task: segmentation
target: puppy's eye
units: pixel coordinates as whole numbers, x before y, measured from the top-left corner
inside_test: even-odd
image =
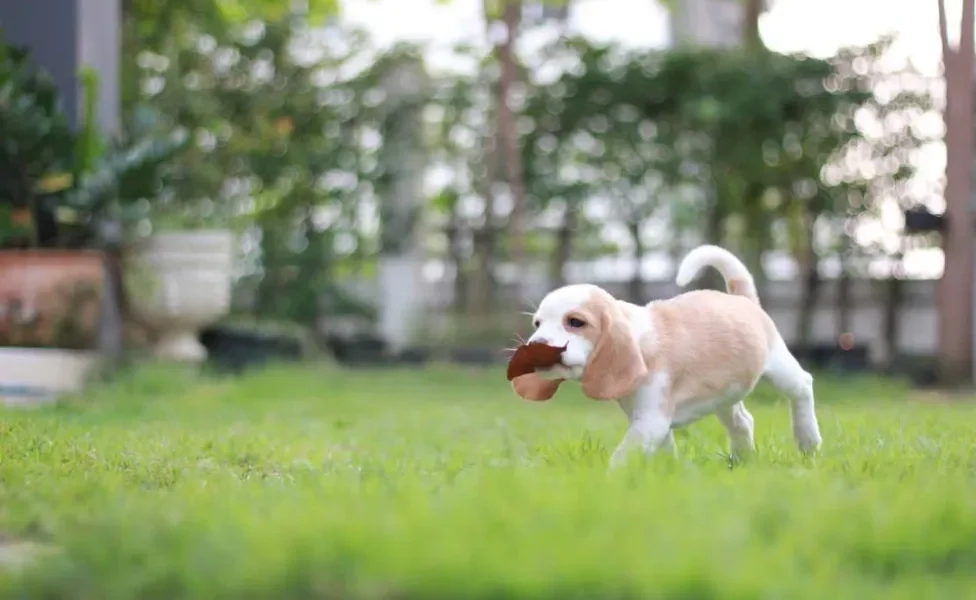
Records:
[[[567,324],[572,328],[580,328],[585,327],[586,323],[580,319],[572,317],[567,320]]]
[[[533,323],[533,327],[537,329],[538,329],[540,325],[540,321],[538,320],[534,320]]]

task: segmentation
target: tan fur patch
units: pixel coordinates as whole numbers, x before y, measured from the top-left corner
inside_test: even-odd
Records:
[[[771,343],[775,335],[774,323],[754,300],[711,290],[699,290],[685,293],[670,299],[655,302],[649,305],[653,326],[653,338],[647,337],[641,341],[642,352],[650,372],[667,374],[669,382],[668,396],[672,408],[691,402],[714,398],[733,385],[748,389],[763,373]]]
[[[632,326],[621,304],[603,290],[594,293],[580,309],[580,317],[588,324],[578,332],[593,344],[593,349],[580,381],[585,395],[596,400],[611,400],[630,396],[647,376],[647,366],[638,343],[632,332]]]

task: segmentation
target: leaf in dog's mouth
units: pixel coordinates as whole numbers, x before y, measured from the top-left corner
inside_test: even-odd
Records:
[[[561,358],[568,345],[560,347],[538,342],[521,345],[516,349],[509,362],[507,372],[509,382],[519,376],[535,372],[536,369],[553,367],[561,362]]]

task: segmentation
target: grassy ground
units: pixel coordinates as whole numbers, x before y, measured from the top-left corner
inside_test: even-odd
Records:
[[[0,413],[0,539],[46,543],[55,550],[26,571],[7,569],[0,576],[0,591],[7,598],[552,598],[963,598],[976,596],[976,491],[973,408],[919,402],[894,383],[818,380],[819,410],[826,449],[814,462],[800,460],[790,437],[787,405],[765,388],[750,403],[756,418],[759,454],[749,463],[730,471],[723,456],[725,437],[713,417],[678,435],[679,460],[662,459],[607,478],[605,464],[626,426],[617,406],[585,401],[574,390],[542,405],[523,402],[511,395],[501,371],[340,371],[333,369],[276,369],[241,379],[215,379],[157,368],[142,371],[59,407]]]

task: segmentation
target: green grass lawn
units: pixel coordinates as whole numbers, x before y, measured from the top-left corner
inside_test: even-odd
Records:
[[[608,477],[605,463],[626,427],[616,405],[586,401],[571,388],[549,403],[525,403],[512,395],[501,368],[487,371],[434,368],[423,371],[343,371],[333,368],[278,368],[239,379],[219,379],[156,367],[142,370],[57,407],[0,411],[0,540],[38,541],[51,549],[25,570],[3,569],[0,587],[5,598],[253,598],[742,598],[976,598],[976,412],[967,404],[922,403],[897,384],[874,381],[817,379],[824,450],[815,461],[801,460],[791,440],[787,404],[765,387],[748,404],[755,414],[758,454],[732,471],[723,456],[726,437],[713,417],[678,434],[679,459],[657,459]]]

